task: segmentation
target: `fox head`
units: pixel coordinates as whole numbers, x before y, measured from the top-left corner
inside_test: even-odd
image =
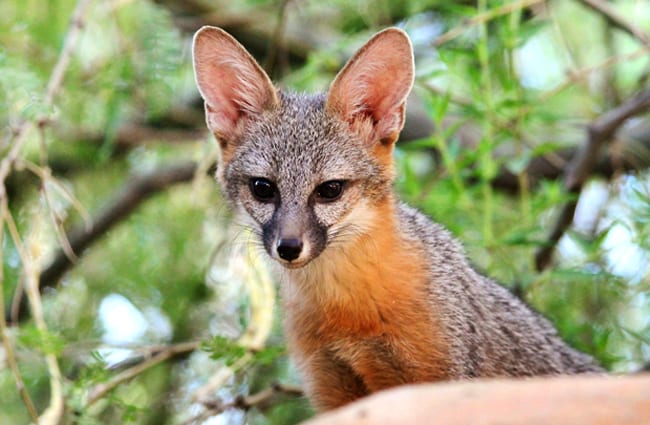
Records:
[[[406,98],[412,87],[414,75],[413,52],[407,35],[399,29],[390,28],[378,33],[362,47],[338,74],[326,94],[312,95],[285,93],[275,88],[267,75],[246,50],[230,35],[217,27],[203,27],[194,35],[193,58],[196,83],[205,103],[207,125],[219,142],[221,153],[217,176],[226,197],[234,207],[252,220],[269,255],[287,268],[299,268],[314,260],[329,246],[343,246],[354,238],[372,231],[374,223],[381,222],[375,207],[393,196],[391,188],[393,179],[392,150],[404,123]]]

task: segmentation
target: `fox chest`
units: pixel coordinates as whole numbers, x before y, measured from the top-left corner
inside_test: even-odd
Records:
[[[306,375],[314,375],[313,368],[332,370],[347,370],[358,377],[371,392],[401,384],[432,381],[448,378],[446,341],[423,307],[410,303],[404,304],[397,301],[384,309],[374,305],[357,306],[356,310],[351,311],[341,307],[328,309],[317,307],[309,309],[287,307],[285,314],[285,325],[291,353]]]
[[[392,332],[373,334],[362,332],[355,334],[344,332],[338,332],[294,333],[289,337],[291,353],[306,379],[316,379],[324,372],[329,375],[336,373],[343,373],[342,380],[353,377],[363,384],[368,391],[373,392],[399,385],[448,379],[449,373],[446,353],[441,348],[442,344],[431,337],[431,330],[422,329],[417,332],[427,332],[418,335],[411,329],[406,329],[400,333]]]
[[[371,266],[358,259],[355,267],[347,267],[344,261],[335,262],[339,266],[328,273],[323,272],[300,275],[303,279],[286,282],[283,288],[285,328],[291,354],[308,376],[311,368],[330,363],[333,370],[338,365],[360,377],[370,391],[404,383],[431,381],[447,376],[448,339],[431,301],[428,296],[426,275],[414,261],[394,261],[388,254],[384,261],[374,259]]]

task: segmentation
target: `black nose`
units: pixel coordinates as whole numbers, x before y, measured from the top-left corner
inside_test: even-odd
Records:
[[[301,252],[303,244],[301,240],[296,238],[282,238],[278,240],[277,246],[277,250],[279,257],[285,260],[290,261],[294,260],[298,258]]]

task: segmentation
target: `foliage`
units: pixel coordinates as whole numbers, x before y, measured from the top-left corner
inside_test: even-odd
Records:
[[[448,227],[463,242],[473,263],[548,316],[571,344],[594,355],[609,369],[627,373],[647,363],[650,346],[650,174],[647,169],[650,141],[629,131],[649,125],[647,115],[627,121],[609,151],[633,149],[631,165],[616,154],[609,170],[590,178],[581,191],[568,191],[561,174],[542,179],[532,167],[544,161],[570,172],[571,158],[588,137],[585,126],[648,86],[648,47],[637,35],[650,32],[650,10],[644,1],[619,0],[608,3],[628,26],[617,26],[583,1],[442,0],[298,2],[259,0],[192,2],[143,0],[95,2],[71,25],[75,0],[4,2],[0,3],[0,117],[3,128],[0,162],[7,160],[20,137],[25,141],[3,184],[7,212],[0,209],[1,303],[9,318],[20,302],[21,289],[33,283],[33,269],[45,270],[66,244],[66,237],[108,208],[134,180],[130,176],[150,174],[182,159],[195,161],[199,168],[191,182],[162,190],[121,218],[83,253],[59,281],[42,288],[40,297],[30,296],[31,310],[15,324],[2,325],[3,346],[0,350],[0,423],[29,423],[29,403],[17,388],[21,379],[36,412],[43,413],[59,396],[65,407],[56,423],[202,423],[217,415],[226,423],[296,423],[312,414],[304,398],[281,396],[242,408],[235,397],[256,393],[277,383],[300,382],[285,353],[274,287],[259,247],[248,242],[255,237],[231,217],[207,171],[214,159],[215,142],[204,133],[203,117],[190,66],[190,34],[203,23],[219,24],[236,35],[278,79],[281,86],[306,91],[324,90],[349,55],[376,30],[395,23],[405,28],[414,42],[418,75],[406,130],[418,130],[423,116],[427,123],[417,137],[401,141],[395,154],[398,172],[397,188],[402,197]],[[578,200],[572,227],[562,234],[551,266],[540,270],[534,256],[545,245],[564,205]],[[47,101],[48,83],[72,27],[80,33],[54,101]]]

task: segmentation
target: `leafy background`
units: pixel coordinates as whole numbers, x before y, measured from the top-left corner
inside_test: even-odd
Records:
[[[66,423],[93,424],[296,423],[312,414],[284,348],[274,282],[263,255],[248,248],[249,237],[231,216],[208,172],[216,157],[215,142],[204,129],[202,106],[193,82],[190,51],[192,33],[203,24],[219,25],[238,37],[283,88],[322,92],[350,55],[378,29],[397,24],[410,34],[416,51],[417,79],[404,133],[395,155],[399,172],[397,189],[403,198],[446,225],[465,245],[472,262],[549,317],[571,344],[594,355],[609,370],[624,373],[647,367],[650,356],[650,136],[648,80],[650,76],[650,2],[639,0],[576,0],[380,1],[242,0],[236,1],[34,0],[0,2],[0,219],[2,338],[0,353],[0,423]],[[621,117],[610,134],[599,133],[599,125],[613,116]]]

